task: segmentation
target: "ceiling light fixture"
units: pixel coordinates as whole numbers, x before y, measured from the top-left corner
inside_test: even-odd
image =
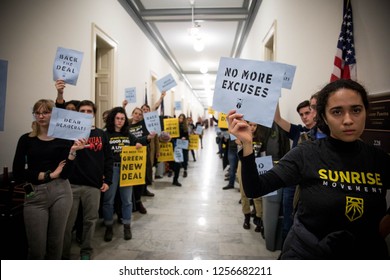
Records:
[[[204,51],[203,50],[205,46],[201,33],[200,27],[201,27],[199,23],[194,21],[194,10],[195,0],[190,0],[191,7],[192,11],[192,24],[191,28],[189,28],[188,32],[192,39],[193,45],[194,50],[198,52]]]

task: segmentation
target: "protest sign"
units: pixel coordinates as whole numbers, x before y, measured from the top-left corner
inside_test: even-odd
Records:
[[[189,141],[187,140],[180,139],[176,139],[176,147],[182,149],[188,149],[189,145]]]
[[[146,145],[138,149],[134,146],[123,146],[121,154],[120,177],[120,187],[139,185],[145,184],[146,164]]]
[[[219,112],[218,117],[218,127],[222,128],[226,128],[226,129],[228,128],[227,115],[223,113]]]
[[[156,81],[156,84],[160,92],[167,91],[172,88],[176,86],[177,84],[172,75],[173,74],[169,74]]]
[[[58,47],[55,58],[53,68],[53,77],[54,81],[59,79],[64,80],[66,84],[76,85],[77,83],[83,57],[83,53],[75,50]]]
[[[196,134],[201,135],[202,135],[203,131],[203,127],[201,125],[197,125],[195,131]]]
[[[259,157],[255,158],[257,169],[259,175],[266,173],[268,170],[272,169],[273,165],[272,156],[267,156],[263,157]],[[275,192],[272,192],[263,196],[263,197],[272,196],[277,194],[277,191],[273,191]]]
[[[61,109],[54,107],[51,114],[50,122],[48,132],[48,136],[58,138],[71,140],[75,140],[84,138],[86,139],[89,137],[91,128],[93,123],[93,115],[89,114],[81,113],[75,111],[69,110]]]
[[[193,134],[191,135],[189,135],[189,150],[198,150],[199,146],[199,135]]]
[[[170,142],[164,143],[159,142],[160,148],[160,156],[157,158],[158,162],[163,162],[174,161],[173,146],[174,145]]]
[[[215,110],[211,107],[209,107],[208,110],[208,114],[213,115],[215,114]]]
[[[171,138],[175,138],[180,136],[179,129],[179,122],[178,118],[168,118],[164,119],[164,130],[170,134]]]
[[[174,161],[180,163],[184,161],[183,150],[181,148],[175,147],[174,152]]]
[[[180,101],[175,101],[175,110],[182,110],[182,102]]]
[[[292,65],[285,64],[285,72],[284,74],[282,87],[287,89],[291,89],[294,77],[295,76],[296,66],[292,66]]]
[[[132,88],[125,88],[125,98],[128,102],[129,103],[136,103],[136,88],[134,87],[130,87]]]
[[[271,127],[274,118],[274,114],[278,100],[280,96],[286,67],[285,64],[241,59],[225,58],[221,58],[216,81],[212,108],[227,114],[230,110],[235,109],[240,113],[244,114],[244,119],[269,127]]]
[[[159,136],[161,132],[161,126],[160,119],[159,115],[157,111],[151,111],[153,112],[144,113],[143,115],[146,127],[149,132],[149,133],[156,132]]]

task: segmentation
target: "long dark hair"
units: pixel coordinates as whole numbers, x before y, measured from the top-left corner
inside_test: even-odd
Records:
[[[114,107],[109,113],[107,117],[106,126],[107,131],[111,133],[114,132],[115,132],[115,118],[118,113],[124,114],[125,118],[125,122],[123,126],[120,131],[120,133],[124,135],[128,135],[129,133],[129,123],[125,109],[122,107]]]
[[[369,107],[368,94],[366,90],[362,85],[355,81],[347,79],[340,79],[335,81],[328,84],[318,92],[317,105],[317,125],[326,135],[330,136],[330,131],[328,126],[325,121],[325,112],[327,103],[330,96],[337,91],[342,88],[349,89],[354,91],[360,95],[363,103],[366,110],[367,111]]]

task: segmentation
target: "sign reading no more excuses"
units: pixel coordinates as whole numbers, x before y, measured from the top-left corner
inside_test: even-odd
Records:
[[[286,73],[292,73],[287,71],[288,65],[279,63],[229,58],[221,58],[216,81],[212,108],[216,110],[227,114],[230,110],[235,109],[240,113],[244,114],[244,119],[269,127],[272,126],[276,105],[280,96],[284,78]]]

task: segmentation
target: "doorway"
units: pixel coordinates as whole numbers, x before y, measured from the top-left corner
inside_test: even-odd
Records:
[[[94,57],[93,62],[94,76],[92,80],[92,87],[94,94],[97,110],[95,120],[95,126],[101,128],[105,125],[102,118],[103,112],[112,108],[113,101],[113,97],[115,90],[115,70],[114,72],[116,57],[117,43],[98,27],[93,23],[93,49]]]

